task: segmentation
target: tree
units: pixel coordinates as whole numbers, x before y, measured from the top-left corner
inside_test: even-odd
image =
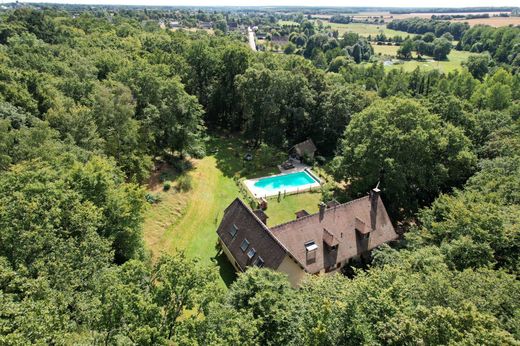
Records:
[[[171,339],[176,331],[176,328],[179,323],[178,319],[184,310],[197,308],[201,312],[205,307],[205,299],[212,296],[208,293],[215,291],[210,289],[216,279],[216,275],[215,268],[199,265],[197,260],[187,260],[183,253],[173,256],[164,255],[160,257],[153,269],[152,276],[152,280],[155,284],[153,293],[155,297],[156,304],[161,307],[163,316],[160,327],[164,335],[167,339]]]
[[[482,54],[484,55],[473,55],[469,56],[467,60],[464,64],[468,69],[475,79],[476,78],[482,81],[485,75],[488,73],[490,60],[488,55]]]
[[[294,297],[294,292],[291,287],[287,278],[284,274],[270,270],[263,270],[256,268],[251,268],[245,273],[239,276],[236,282],[230,287],[230,291],[228,295],[228,302],[234,309],[239,311],[243,310],[251,313],[254,318],[260,322],[258,329],[260,333],[259,338],[259,344],[286,344],[295,336],[297,319],[291,313],[289,308]]]
[[[473,170],[476,159],[470,148],[470,142],[460,129],[444,122],[438,116],[430,114],[423,106],[412,100],[395,97],[375,102],[353,117],[346,130],[339,152],[339,156],[335,158],[335,176],[339,179],[349,180],[351,184],[349,191],[354,196],[363,195],[380,181],[386,203],[394,215],[411,213],[419,207],[431,201],[443,190],[462,184]]]
[[[401,45],[398,50],[397,53],[398,57],[404,59],[411,59],[412,55],[412,52],[414,47],[413,43],[410,39],[406,39]]]
[[[433,41],[433,57],[437,60],[446,60],[449,53],[450,53],[452,46],[450,41],[443,37],[444,38],[438,38]]]
[[[94,119],[98,132],[102,139],[104,151],[107,155],[114,157],[116,161],[122,168],[125,173],[130,177],[136,177],[138,181],[143,181],[148,175],[151,168],[151,159],[146,153],[146,144],[140,136],[141,131],[139,121],[134,118],[135,110],[135,104],[133,98],[129,89],[120,83],[116,82],[108,81],[96,86],[93,93],[92,118]]]

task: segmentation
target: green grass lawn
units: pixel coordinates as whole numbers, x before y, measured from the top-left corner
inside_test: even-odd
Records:
[[[299,26],[299,23],[292,21],[280,20],[279,19],[278,24],[283,26],[284,25],[295,26]]]
[[[381,32],[384,32],[386,36],[394,37],[395,36],[400,36],[404,38],[407,36],[413,36],[413,35],[402,31],[398,31],[387,28],[385,24],[378,25],[374,24],[354,23],[345,24],[325,22],[324,25],[330,25],[332,29],[338,30],[340,36],[345,32],[353,32],[366,37],[370,35],[375,36]]]
[[[443,72],[447,73],[462,67],[462,62],[466,61],[469,56],[479,54],[465,51],[452,50],[448,56],[448,60],[444,61],[432,61],[433,59],[429,57],[424,57],[422,61],[416,60],[404,61],[403,64],[396,64],[385,67],[388,69],[398,69],[403,68],[403,70],[408,72],[412,71],[417,67],[427,70],[438,69]],[[379,54],[393,58],[395,58],[397,54],[398,46],[376,45],[372,45],[374,49],[374,53],[377,55]]]
[[[268,201],[268,208],[265,212],[269,218],[267,223],[270,227],[278,225],[286,222],[295,219],[295,212],[304,209],[311,214],[318,212],[318,205],[321,200],[321,193],[317,192],[307,193],[287,196],[281,198],[279,203],[276,198],[270,198]]]
[[[161,202],[151,206],[145,215],[144,236],[147,248],[151,251],[153,259],[157,258],[161,252],[170,253],[183,250],[188,257],[199,258],[202,264],[209,264],[216,260],[221,276],[220,284],[227,285],[234,280],[234,272],[224,255],[216,257],[217,251],[215,247],[217,240],[216,230],[226,207],[237,197],[242,197],[235,179],[242,177],[253,178],[280,172],[276,167],[287,155],[265,146],[253,151],[253,160],[249,162],[243,161],[243,156],[250,151],[243,143],[234,137],[212,137],[207,145],[209,153],[205,158],[193,161],[193,168],[186,173],[192,177],[192,189],[181,193],[175,188],[177,175],[170,170],[169,177],[174,185],[168,192],[162,191],[162,184],[156,184],[149,187],[149,191],[161,197]],[[269,207],[267,211],[269,218],[268,225],[275,225],[294,219],[296,211],[304,209],[311,213],[315,212],[322,193],[316,192],[289,196],[278,202],[276,198],[269,200]]]

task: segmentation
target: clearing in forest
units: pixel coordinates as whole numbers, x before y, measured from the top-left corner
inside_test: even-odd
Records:
[[[152,177],[153,183],[149,187],[149,193],[160,197],[160,201],[150,206],[145,216],[144,231],[145,243],[155,260],[161,252],[172,253],[183,250],[188,257],[198,257],[204,265],[214,261],[218,264],[223,284],[229,284],[234,278],[233,268],[223,255],[216,257],[217,229],[225,208],[237,197],[243,198],[236,180],[240,176],[257,177],[277,173],[277,159],[283,157],[284,153],[274,152],[272,148],[263,147],[253,152],[253,161],[244,161],[243,157],[248,151],[241,141],[233,137],[213,137],[208,144],[209,155],[199,160],[192,160],[193,167],[183,174],[191,176],[191,189],[181,192],[178,187],[181,176],[171,169],[162,174],[173,182],[169,191],[163,191],[163,184],[158,181],[158,172]],[[277,198],[269,199],[269,206],[265,213],[269,216],[268,225],[275,225],[294,219],[296,211],[304,209],[311,213],[316,212],[322,193],[315,192],[284,197],[278,202]]]

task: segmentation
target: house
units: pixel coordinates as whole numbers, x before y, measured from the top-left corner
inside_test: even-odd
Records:
[[[288,36],[280,36],[274,35],[271,37],[271,41],[273,44],[277,44],[281,46],[288,44],[289,41]]]
[[[245,271],[249,266],[267,267],[287,274],[292,285],[297,286],[306,274],[320,274],[338,271],[350,261],[367,256],[371,250],[382,244],[392,241],[398,238],[381,198],[379,188],[374,188],[369,195],[343,204],[332,204],[329,208],[322,202],[318,213],[307,215],[301,212],[297,219],[274,227],[269,227],[258,217],[266,214],[258,214],[253,211],[238,198],[227,207],[217,231],[221,248],[237,271]]]
[[[208,22],[202,21],[203,22],[199,22],[199,28],[206,29],[211,29],[213,28],[213,24],[212,22]]]
[[[291,148],[290,147],[289,154],[293,157],[295,157],[301,160],[302,159],[306,157],[313,159],[316,151],[317,149],[312,140],[308,139],[304,141],[295,145]]]
[[[179,21],[170,21],[169,23],[169,27],[172,28],[180,28],[181,26]]]

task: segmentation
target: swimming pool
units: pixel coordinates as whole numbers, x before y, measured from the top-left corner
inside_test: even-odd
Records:
[[[298,172],[254,179],[245,181],[245,184],[254,196],[259,197],[266,197],[276,195],[280,192],[283,193],[294,193],[306,191],[314,187],[319,187],[320,183],[319,179],[315,178],[312,174],[306,170]]]

